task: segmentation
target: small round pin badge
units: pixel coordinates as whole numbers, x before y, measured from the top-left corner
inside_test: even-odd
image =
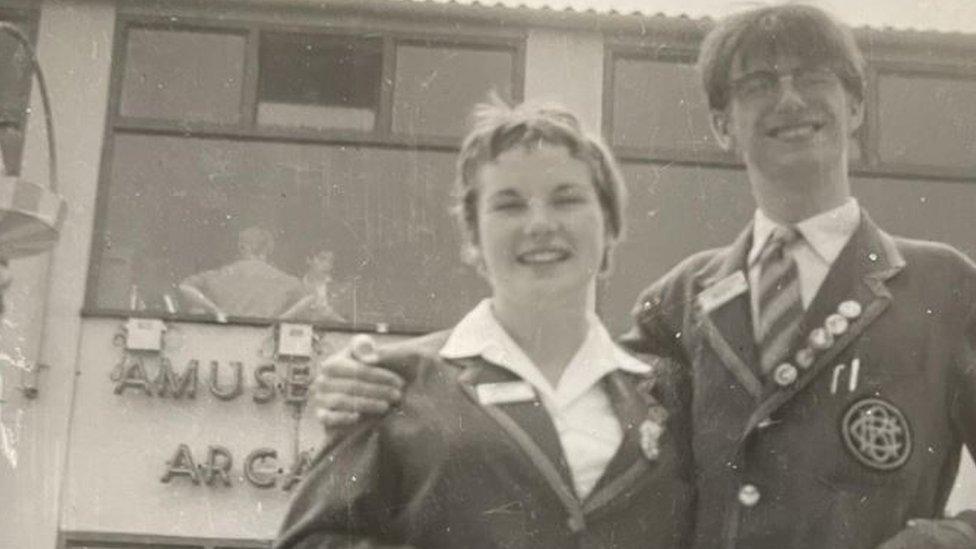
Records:
[[[825,326],[828,332],[835,336],[843,335],[849,329],[849,322],[847,318],[840,314],[836,313],[828,316],[825,321]]]
[[[848,319],[851,320],[855,319],[860,316],[862,312],[862,308],[861,304],[853,300],[846,300],[839,304],[838,309],[838,313]]]
[[[648,419],[642,422],[638,428],[640,436],[640,448],[647,459],[653,461],[657,459],[660,453],[659,440],[664,430],[660,424]]]
[[[804,347],[796,352],[794,358],[796,363],[800,368],[807,369],[812,365],[815,359],[815,354],[814,350],[808,347]]]
[[[824,328],[815,328],[810,334],[808,340],[811,347],[816,350],[825,350],[830,348],[834,343],[834,336]]]
[[[779,386],[784,387],[788,386],[794,382],[797,378],[798,372],[796,367],[789,363],[783,363],[775,368],[773,376],[774,380]]]

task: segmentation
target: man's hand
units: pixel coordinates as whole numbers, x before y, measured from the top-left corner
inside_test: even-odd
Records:
[[[323,423],[327,430],[354,425],[360,420],[362,414],[381,414],[386,412],[390,406],[401,398],[400,390],[404,383],[399,376],[379,366],[373,366],[381,360],[372,337],[360,334],[352,338],[348,346],[329,357],[320,365],[318,374],[312,384],[312,404],[315,415]]]
[[[976,547],[976,531],[966,520],[952,519],[914,519],[907,522],[908,527],[878,547],[878,549],[971,549]]]

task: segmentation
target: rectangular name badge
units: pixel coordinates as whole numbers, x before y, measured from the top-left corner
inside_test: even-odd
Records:
[[[748,290],[748,283],[743,272],[740,270],[718,281],[698,295],[698,302],[704,312],[708,313],[740,295]]]
[[[529,383],[524,381],[514,381],[510,382],[504,382],[480,384],[476,386],[476,390],[479,401],[482,405],[505,404],[510,403],[531,401],[535,399],[535,391]]]

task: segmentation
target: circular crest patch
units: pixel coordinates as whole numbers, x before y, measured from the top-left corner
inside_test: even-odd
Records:
[[[845,414],[842,424],[842,435],[848,449],[859,462],[874,469],[888,471],[896,469],[904,464],[909,457],[912,449],[912,436],[909,425],[903,413],[891,403],[877,398],[866,398],[854,403]]]

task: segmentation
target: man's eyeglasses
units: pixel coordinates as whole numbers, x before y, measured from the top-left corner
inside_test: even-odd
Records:
[[[783,73],[765,70],[753,71],[731,81],[730,88],[733,94],[742,98],[761,98],[773,96],[779,94],[781,83],[785,80],[789,80],[793,88],[800,93],[808,93],[824,89],[837,83],[840,79],[835,72],[829,69],[821,68],[817,69],[805,68],[799,68],[787,73]]]

